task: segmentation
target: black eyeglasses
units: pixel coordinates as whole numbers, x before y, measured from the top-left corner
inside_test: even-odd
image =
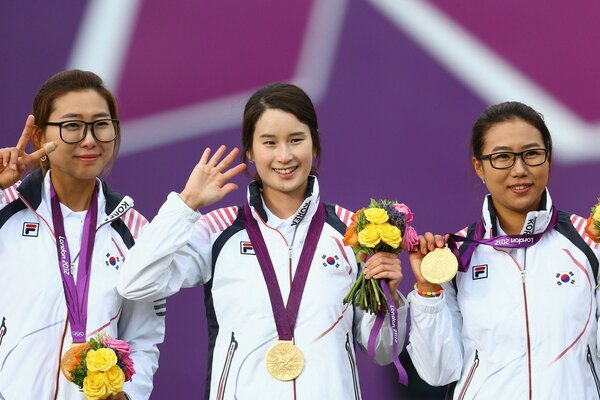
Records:
[[[91,122],[87,122],[79,120],[71,120],[59,122],[47,122],[46,125],[55,126],[59,126],[61,140],[69,144],[74,144],[83,141],[87,133],[88,126],[91,126],[91,131],[94,138],[99,142],[107,143],[115,140],[117,136],[119,128],[119,120],[115,119],[101,119]]]
[[[539,149],[531,149],[520,152],[500,152],[483,155],[476,157],[481,160],[489,159],[491,166],[496,169],[509,169],[515,164],[517,157],[521,158],[525,165],[530,166],[538,166],[544,164],[547,159],[548,149],[537,148]]]

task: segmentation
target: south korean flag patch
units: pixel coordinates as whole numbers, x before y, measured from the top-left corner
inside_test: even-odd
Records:
[[[119,256],[115,256],[109,253],[107,253],[105,259],[105,265],[108,267],[114,268],[115,270],[119,270],[121,260]]]
[[[563,271],[559,271],[554,275],[555,285],[557,287],[569,287],[578,286],[579,280],[576,270],[565,270]]]
[[[334,255],[330,256],[324,254],[321,258],[322,258],[323,262],[322,263],[323,267],[330,267],[339,268],[340,266],[339,261],[339,257],[338,255]]]

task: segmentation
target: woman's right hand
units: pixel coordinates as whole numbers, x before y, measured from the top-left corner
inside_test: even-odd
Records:
[[[425,255],[437,248],[441,248],[445,247],[446,243],[444,239],[441,235],[435,235],[429,231],[424,234],[419,236],[419,243],[409,252],[409,258],[413,273],[416,279],[416,283],[419,291],[423,291],[434,292],[440,289],[441,285],[434,284],[427,281],[421,274],[421,263]]]
[[[216,203],[238,187],[235,183],[228,182],[234,177],[245,170],[246,166],[243,162],[229,169],[229,167],[239,153],[239,149],[235,148],[221,160],[226,150],[226,146],[223,145],[210,157],[211,149],[206,147],[200,160],[193,170],[180,196],[187,205],[194,210]]]
[[[53,151],[56,147],[56,143],[50,142],[46,143],[43,147],[29,154],[26,153],[26,147],[30,140],[35,127],[33,115],[29,115],[20,138],[16,146],[0,149],[0,189],[4,189],[11,186],[20,179],[25,171],[31,164]]]

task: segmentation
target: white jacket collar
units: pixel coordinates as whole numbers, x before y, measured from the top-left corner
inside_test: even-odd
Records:
[[[307,193],[304,201],[295,213],[294,217],[290,219],[290,225],[293,226],[300,224],[304,220],[310,221],[316,211],[320,198],[320,193],[318,181],[317,177],[311,175],[308,179]],[[262,199],[262,186],[258,181],[254,181],[249,184],[247,194],[247,199],[249,204],[252,208],[253,214],[256,218],[257,216],[265,222],[267,222],[268,217],[264,207],[264,203]]]
[[[548,189],[542,194],[539,210],[528,212],[525,222],[521,230],[521,234],[534,234],[544,232],[551,220],[553,204]],[[494,209],[490,193],[485,198],[483,203],[482,212],[485,228],[485,237],[491,237],[498,236],[500,231],[499,222]]]

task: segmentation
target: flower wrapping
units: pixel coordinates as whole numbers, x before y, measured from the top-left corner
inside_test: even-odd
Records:
[[[353,215],[351,224],[347,229],[344,236],[344,244],[352,248],[359,262],[364,262],[370,256],[378,252],[385,252],[398,254],[404,250],[408,250],[418,243],[418,236],[411,224],[413,220],[413,215],[410,209],[404,204],[389,200],[377,200],[371,199],[369,206],[359,210]],[[387,308],[387,303],[381,285],[377,279],[365,279],[363,274],[359,274],[359,276],[344,299],[344,304],[351,302],[356,306],[374,314],[384,313]]]
[[[587,222],[585,230],[589,237],[597,243],[600,242],[600,197],[597,203],[591,208],[591,212]]]
[[[76,384],[83,392],[87,400],[102,400],[122,392],[123,386],[126,381],[130,381],[135,373],[134,365],[130,356],[131,350],[127,342],[105,336],[101,334],[91,338],[88,342],[75,347],[73,354],[63,358],[63,371],[69,380]]]

